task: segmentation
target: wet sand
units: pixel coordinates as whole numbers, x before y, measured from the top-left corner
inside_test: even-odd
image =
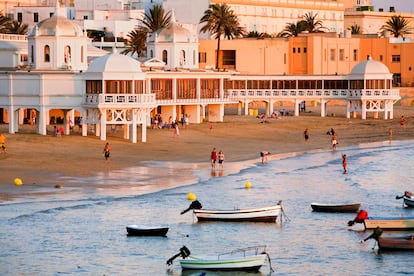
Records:
[[[115,134],[108,132],[107,140],[111,147],[110,161],[106,162],[102,154],[105,143],[91,133],[85,138],[75,131],[70,136],[54,137],[35,134],[33,126],[22,126],[16,134],[7,134],[8,125],[0,125],[0,131],[6,136],[8,153],[0,155],[1,172],[0,177],[0,202],[12,199],[16,194],[30,192],[38,187],[54,187],[59,184],[65,190],[65,177],[92,177],[100,173],[115,171],[130,167],[148,167],[148,161],[168,161],[168,167],[179,161],[181,165],[177,167],[177,182],[183,178],[189,180],[187,175],[179,172],[202,169],[210,167],[210,153],[213,147],[225,153],[225,171],[232,166],[236,169],[238,162],[249,160],[260,160],[259,152],[265,150],[271,153],[270,159],[276,155],[308,152],[322,150],[332,150],[331,139],[326,133],[330,128],[334,128],[338,137],[338,151],[345,147],[365,143],[380,142],[390,140],[389,129],[393,131],[392,140],[414,140],[414,109],[407,106],[395,106],[394,120],[370,119],[346,119],[343,113],[343,107],[338,107],[336,116],[320,117],[316,110],[309,109],[298,117],[289,116],[263,121],[255,117],[247,116],[226,115],[223,122],[214,124],[211,130],[208,121],[198,125],[192,124],[186,129],[180,126],[180,137],[174,137],[172,130],[162,129],[148,129],[147,143],[134,144],[122,138],[123,132],[120,126]],[[14,178],[21,178],[25,187],[32,185],[32,189],[19,190],[14,184]],[[399,119],[402,114],[406,117],[408,124],[404,127],[400,126]],[[305,142],[303,132],[307,127],[310,133],[309,141]],[[163,183],[162,177],[156,176],[160,178],[159,185]],[[156,168],[149,171],[152,175]],[[162,176],[162,167],[158,171]]]

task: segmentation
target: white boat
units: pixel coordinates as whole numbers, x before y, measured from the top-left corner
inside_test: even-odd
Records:
[[[237,271],[244,271],[257,272],[265,262],[268,255],[265,250],[267,246],[258,246],[245,248],[218,255],[206,256],[198,256],[192,255],[190,251],[185,246],[179,250],[180,252],[168,260],[167,264],[171,265],[174,259],[179,256],[184,257],[180,260],[180,264],[183,270],[189,269],[192,270],[214,270]]]
[[[274,223],[281,214],[283,210],[280,200],[276,205],[258,208],[242,209],[217,210],[201,209],[193,209],[193,213],[197,218],[199,222],[206,221],[214,221],[237,222],[270,222]],[[182,212],[183,213],[189,209]]]

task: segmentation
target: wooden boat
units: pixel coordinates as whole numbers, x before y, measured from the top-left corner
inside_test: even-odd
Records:
[[[389,237],[379,237],[378,242],[378,246],[381,251],[388,250],[414,250],[414,236],[412,235],[407,235],[409,236]]]
[[[170,258],[166,263],[170,266],[176,257],[180,256],[184,259],[180,259],[180,264],[183,270],[189,269],[190,270],[211,270],[234,271],[244,271],[257,272],[264,263],[268,254],[265,252],[266,246],[249,247],[214,256],[198,256],[192,255],[190,251],[184,246],[179,253]]]
[[[125,227],[129,236],[166,236],[167,233],[169,229],[168,227],[158,226],[129,225]]]
[[[223,210],[194,209],[193,211],[199,222],[208,221],[213,221],[236,222],[268,222],[275,223],[278,216],[279,217],[282,211],[282,207],[280,203],[276,205],[259,208],[245,209]]]
[[[360,203],[342,204],[331,204],[315,203],[311,203],[311,208],[316,212],[358,212],[359,209],[361,205]]]
[[[365,219],[363,222],[365,229],[366,230],[370,230],[374,229],[379,226],[382,230],[396,231],[401,230],[414,230],[414,217],[368,217],[368,219]]]

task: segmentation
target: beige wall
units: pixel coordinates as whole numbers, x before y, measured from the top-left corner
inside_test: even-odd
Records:
[[[342,37],[335,34],[323,34],[312,34],[302,35],[288,39],[248,39],[226,40],[222,41],[221,50],[236,50],[236,65],[234,69],[244,74],[262,74],[266,75],[295,74],[348,74],[357,63],[366,60],[369,55],[375,60],[383,62],[393,74],[401,74],[401,82],[402,86],[414,85],[414,42],[398,40],[391,38],[365,38],[361,36],[347,37]],[[207,63],[200,63],[201,68],[208,66],[215,67],[215,55],[217,44],[217,40],[200,40],[199,51],[207,53]],[[399,56],[401,62],[393,61],[393,56]]]

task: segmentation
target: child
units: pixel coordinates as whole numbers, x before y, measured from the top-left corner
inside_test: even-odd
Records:
[[[344,171],[343,172],[345,175],[347,172],[346,168],[347,166],[347,158],[346,154],[343,154],[342,157],[343,158],[342,163]]]

